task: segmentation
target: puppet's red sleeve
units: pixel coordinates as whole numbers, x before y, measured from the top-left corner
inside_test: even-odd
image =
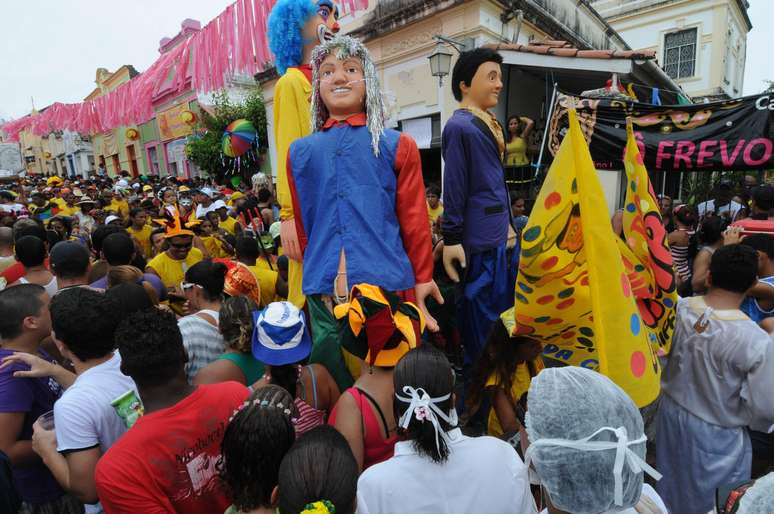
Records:
[[[416,143],[409,135],[401,133],[396,151],[395,168],[397,176],[396,208],[403,244],[413,268],[417,284],[431,282],[433,274],[433,267],[432,244],[420,155]]]
[[[291,154],[288,150],[286,161],[286,174],[288,186],[290,194],[293,214],[293,219],[295,222],[301,252],[303,253],[307,245],[307,236],[305,232],[297,190],[292,170]]]

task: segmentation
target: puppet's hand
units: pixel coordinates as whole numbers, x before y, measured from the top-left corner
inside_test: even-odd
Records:
[[[289,219],[281,221],[280,230],[280,234],[283,251],[289,258],[302,263],[303,257],[301,250],[295,222],[293,219]]]
[[[457,283],[461,280],[455,264],[456,262],[464,270],[466,267],[466,262],[465,253],[462,244],[456,244],[458,245],[444,246],[443,251],[443,263],[446,273],[453,282]]]
[[[431,295],[439,304],[443,304],[444,300],[435,281],[431,280],[430,282],[418,284],[415,285],[415,291],[417,299],[417,305],[425,316],[426,324],[426,328],[431,332],[439,332],[439,326],[437,322],[430,314],[426,306],[425,299]]]

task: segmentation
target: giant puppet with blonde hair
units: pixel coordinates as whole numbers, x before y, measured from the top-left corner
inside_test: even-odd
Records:
[[[433,260],[420,157],[416,143],[409,135],[384,127],[385,108],[375,67],[365,46],[351,37],[337,36],[315,48],[313,55],[312,134],[291,144],[288,155],[286,172],[289,185],[298,245],[284,248],[289,257],[314,263],[305,269],[303,284],[310,316],[315,346],[310,359],[315,363],[317,355],[332,355],[339,347],[339,328],[332,311],[332,304],[348,301],[348,284],[368,283],[399,294],[404,301],[414,301],[423,312],[430,330],[437,331],[437,324],[425,307],[425,299],[431,295],[442,304],[443,300],[433,278]],[[336,363],[326,360],[326,364],[342,390],[352,384],[337,373]]]
[[[310,63],[312,52],[315,46],[331,38],[340,29],[337,22],[338,10],[332,0],[278,0],[271,12],[268,21],[268,32],[269,46],[275,57],[275,65],[281,77],[275,85],[273,107],[273,124],[277,161],[277,198],[280,204],[281,234],[283,249],[298,244],[289,189],[285,172],[285,164],[289,147],[292,142],[311,133],[309,98],[312,92],[312,73]],[[289,300],[300,308],[304,306],[304,297],[301,291],[302,267],[300,260],[290,260],[289,265]]]

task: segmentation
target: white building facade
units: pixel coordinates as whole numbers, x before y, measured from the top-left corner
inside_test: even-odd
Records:
[[[666,73],[680,85],[684,91],[696,101],[735,98],[742,95],[747,35],[753,26],[747,13],[749,5],[747,0],[591,0],[592,5],[632,48],[655,50],[659,63]]]

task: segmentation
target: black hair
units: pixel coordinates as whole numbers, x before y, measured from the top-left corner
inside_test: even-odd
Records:
[[[134,242],[129,234],[123,231],[119,231],[110,234],[105,237],[101,244],[101,251],[109,265],[113,266],[128,265],[132,261],[132,257],[135,252]]]
[[[689,227],[693,227],[696,222],[696,215],[694,211],[687,205],[681,205],[673,214],[674,218],[680,222],[680,223]]]
[[[254,260],[259,258],[260,250],[257,240],[251,237],[245,235],[238,238],[237,237],[235,249],[237,259]]]
[[[306,433],[288,452],[282,462],[279,471],[279,511],[283,514],[299,514],[308,504],[326,499],[332,503],[337,514],[352,514],[355,509],[358,474],[358,465],[346,440],[335,428],[327,425],[321,425]]]
[[[468,412],[475,412],[481,404],[489,377],[494,374],[500,386],[506,391],[511,391],[513,374],[522,358],[521,351],[524,347],[524,343],[529,343],[535,341],[531,338],[520,336],[512,338],[503,322],[498,319],[493,325],[483,349],[474,365],[472,377],[466,396],[466,405]],[[533,361],[525,361],[530,377],[536,376],[538,371]],[[517,403],[521,398],[513,398]]]
[[[429,184],[426,188],[426,195],[433,195],[439,197],[441,196],[441,191],[438,185],[434,184]]]
[[[3,314],[0,317],[0,339],[7,340],[12,339],[21,334],[23,321],[26,317],[35,316],[39,314],[43,304],[42,295],[46,292],[42,286],[34,284],[20,284],[0,291],[0,310]]]
[[[774,236],[769,234],[750,234],[742,240],[742,244],[752,247],[755,251],[760,251],[766,254],[769,259],[774,259]]]
[[[130,377],[140,386],[148,386],[163,385],[181,373],[187,360],[187,355],[175,315],[169,311],[153,308],[139,311],[129,315],[118,326],[115,339],[122,358],[121,372]]]
[[[218,465],[219,474],[227,489],[234,505],[240,511],[245,512],[259,508],[268,508],[272,506],[271,498],[273,490],[277,486],[280,466],[283,458],[291,448],[295,440],[295,428],[291,418],[294,412],[293,399],[287,392],[278,387],[269,385],[258,389],[252,394],[247,403],[230,421],[225,431],[221,445],[221,459]]]
[[[98,257],[101,253],[104,240],[110,235],[116,233],[123,233],[128,235],[124,227],[116,225],[99,225],[91,235],[92,247],[97,255]]]
[[[61,235],[57,232],[48,228],[46,231],[46,242],[49,248],[53,247],[57,243],[62,241]]]
[[[396,395],[393,405],[396,420],[401,418],[410,405],[398,399],[397,395],[406,396],[402,389],[407,385],[416,389],[423,388],[431,398],[437,398],[448,394],[449,398],[434,405],[444,414],[454,408],[453,398],[454,376],[450,363],[445,355],[431,345],[421,345],[405,354],[398,363],[394,372],[394,388]],[[398,433],[413,441],[413,446],[419,455],[428,457],[438,464],[448,460],[449,449],[444,439],[436,434],[434,425],[427,421],[418,421],[411,413],[412,417],[406,430],[399,428]],[[441,429],[447,431],[452,428],[447,422],[439,417],[438,421]],[[439,443],[436,447],[436,437]]]
[[[31,221],[27,222],[26,220],[24,224],[19,223],[24,220],[20,220],[13,226],[13,234],[14,242],[18,241],[21,238],[27,236],[32,236],[36,237],[42,241],[47,241],[47,234],[45,228],[37,223]]]
[[[705,218],[701,223],[698,231],[697,232],[697,237],[700,243],[706,245],[712,245],[722,238],[722,235],[725,228],[725,222],[720,216],[710,215]]]
[[[282,255],[277,258],[277,262],[276,262],[278,270],[287,271],[288,271],[289,265],[289,261],[287,255]]]
[[[289,364],[278,366],[271,366],[271,370],[270,374],[271,378],[271,383],[283,388],[295,397],[297,393],[297,389],[300,378],[300,374],[299,363],[294,364]],[[307,359],[303,359],[302,363],[305,363]]]
[[[507,142],[511,142],[515,137],[521,137],[521,133],[518,129],[523,125],[522,119],[521,121],[522,116],[518,115],[512,115],[508,117],[506,122],[505,129],[507,137]],[[516,135],[511,134],[509,127],[510,123],[514,119],[518,121],[517,131]]]
[[[25,268],[43,265],[47,254],[44,241],[35,236],[24,236],[16,241],[15,248],[15,253],[17,260],[23,264]]]
[[[755,206],[759,209],[767,212],[774,208],[774,187],[770,185],[762,185],[753,189],[752,196]]]
[[[142,285],[135,283],[123,283],[110,288],[106,290],[105,295],[114,302],[116,309],[116,316],[119,323],[132,314],[153,307],[153,303],[146,289]]]
[[[68,259],[63,262],[59,262],[56,264],[50,263],[50,269],[58,278],[66,280],[80,278],[87,274],[90,263],[89,252],[88,248],[79,242],[75,242],[63,241],[61,245],[78,245],[81,255],[70,255]],[[54,245],[51,250],[54,251],[56,245]]]
[[[714,252],[710,262],[709,271],[712,287],[738,293],[744,293],[757,281],[758,261],[758,255],[756,250],[745,244],[725,245]]]
[[[269,190],[265,188],[261,188],[258,192],[257,196],[259,204],[260,203],[264,203],[268,202],[272,195],[270,190],[269,192]]]
[[[502,64],[503,60],[502,56],[495,50],[487,48],[477,48],[473,50],[462,52],[454,66],[452,74],[452,90],[454,97],[458,102],[462,101],[462,92],[460,87],[460,83],[465,83],[469,88],[472,84],[473,78],[479,68],[483,63],[490,62]]]
[[[216,300],[222,298],[227,268],[222,262],[215,262],[210,259],[206,259],[195,264],[185,272],[185,281],[201,286],[206,298],[210,301]]]
[[[132,208],[129,212],[129,218],[134,219],[138,214],[146,212],[146,209],[142,207],[137,207],[139,208]]]
[[[116,307],[112,300],[102,293],[91,289],[76,287],[59,291],[52,299],[50,306],[53,331],[57,339],[61,341],[82,361],[107,356],[115,347],[115,334],[117,322],[115,315]]]

